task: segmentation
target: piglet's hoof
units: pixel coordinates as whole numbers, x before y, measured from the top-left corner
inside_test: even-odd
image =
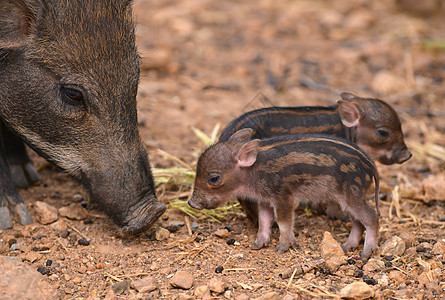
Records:
[[[165,211],[166,207],[164,203],[158,202],[152,202],[149,206],[144,207],[142,211],[137,211],[140,213],[135,213],[129,221],[122,228],[122,232],[125,234],[135,234],[144,231],[152,226]]]
[[[266,246],[267,246],[268,242],[267,242],[256,240],[256,241],[252,243],[250,248],[253,250],[258,250]]]

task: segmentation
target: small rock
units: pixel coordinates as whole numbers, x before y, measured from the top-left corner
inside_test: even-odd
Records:
[[[59,232],[58,236],[62,238],[67,238],[69,236],[70,232],[67,230],[61,230],[63,231]]]
[[[224,297],[227,299],[231,299],[232,297],[232,291],[230,290],[228,290],[224,292]]]
[[[340,266],[347,264],[347,262],[345,258],[343,257],[333,257],[335,256],[328,258],[325,260],[325,264],[330,272],[334,272],[337,271]]]
[[[235,244],[235,239],[233,238],[229,238],[226,243],[229,245],[231,245]]]
[[[384,269],[385,267],[385,266],[384,262],[378,259],[371,258],[373,259],[369,259],[367,263],[363,266],[363,271],[368,272],[379,271]]]
[[[167,275],[172,274],[172,268],[170,267],[165,267],[160,269],[159,268],[159,273],[164,274],[162,275]]]
[[[67,226],[65,221],[61,219],[57,221],[50,225],[53,228],[58,231],[63,231],[67,230]]]
[[[331,233],[326,231],[325,233],[324,231],[323,239],[321,243],[321,254],[323,258],[327,258],[336,257],[338,258],[343,256],[344,252],[339,243],[332,237]]]
[[[59,213],[60,215],[68,218],[68,219],[79,220],[83,220],[87,218],[88,218],[88,211],[78,203],[72,203],[71,205],[63,207],[59,209]]]
[[[386,241],[380,248],[380,255],[383,256],[402,256],[405,251],[405,243],[401,238],[397,236],[393,236],[393,237]]]
[[[224,229],[220,229],[215,232],[215,235],[221,238],[227,238],[230,234],[230,233],[225,227]]]
[[[383,288],[385,288],[389,286],[389,278],[386,274],[382,274],[384,275],[381,275],[377,281],[379,285]]]
[[[433,254],[440,255],[444,255],[445,257],[445,244],[444,244],[439,241],[439,242],[436,243],[433,247],[431,253]]]
[[[374,291],[369,285],[364,282],[354,282],[350,284],[341,289],[340,293],[340,297],[342,298],[351,299],[366,299],[374,297]]]
[[[155,278],[149,276],[135,281],[133,281],[131,286],[137,291],[141,293],[150,292],[158,288],[158,285],[155,279]]]
[[[189,273],[185,271],[177,271],[175,275],[169,281],[172,286],[178,288],[185,289],[189,289],[193,286],[194,280],[193,276]]]
[[[37,271],[43,275],[49,274],[50,270],[47,268],[43,266],[39,266],[37,269]]]
[[[190,300],[194,298],[190,295],[183,293],[181,293],[180,295],[179,293],[178,300]]]
[[[212,278],[209,283],[209,290],[213,292],[219,294],[223,293],[227,287],[227,283],[223,280],[219,278]]]
[[[400,271],[396,270],[394,270],[390,272],[388,276],[389,276],[390,280],[391,280],[395,283],[394,284],[398,286],[402,284],[406,284],[407,282],[406,276]]]
[[[160,268],[160,266],[157,262],[153,262],[150,266],[150,270],[155,271],[159,270]]]
[[[30,267],[16,258],[3,256],[0,256],[0,288],[1,286],[0,298],[5,299],[59,299],[58,291],[52,287],[36,269]]]
[[[216,273],[222,273],[223,269],[224,270],[223,266],[218,266],[215,270]]]
[[[426,272],[422,272],[421,274],[416,277],[417,280],[419,284],[424,285],[428,284],[429,282],[430,284],[430,279],[428,277]]]
[[[35,202],[34,207],[36,214],[36,218],[38,222],[44,225],[50,224],[58,220],[58,213],[57,208],[54,207],[42,201],[39,201]]]
[[[207,285],[204,285],[196,287],[195,292],[194,290],[194,295],[198,298],[202,298],[208,295],[210,295],[210,290],[208,286]]]
[[[87,240],[83,238],[82,238],[78,240],[78,244],[81,245],[86,246],[90,245],[90,242]]]
[[[51,259],[47,259],[45,265],[47,266],[51,266],[53,261]]]
[[[376,285],[376,283],[377,283],[375,279],[367,275],[364,275],[363,280],[366,284],[371,285]]]
[[[112,289],[116,294],[120,294],[124,292],[129,289],[130,285],[130,281],[128,280],[124,280],[122,281],[121,281],[112,285]]]
[[[269,292],[257,298],[254,299],[256,300],[278,300],[280,299],[280,295],[278,293],[271,291],[273,292]]]
[[[170,236],[170,232],[167,229],[160,227],[156,229],[156,240],[161,241],[167,240]]]

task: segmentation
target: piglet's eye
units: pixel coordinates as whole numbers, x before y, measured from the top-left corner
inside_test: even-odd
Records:
[[[389,137],[389,133],[387,131],[383,130],[378,130],[378,133],[380,137],[385,138]]]
[[[215,183],[216,183],[220,180],[220,176],[219,175],[215,175],[210,177],[209,182],[214,184]]]

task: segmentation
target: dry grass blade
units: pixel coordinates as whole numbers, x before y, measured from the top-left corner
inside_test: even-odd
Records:
[[[186,169],[194,171],[193,170],[193,168],[189,165],[177,157],[166,152],[158,148],[156,150],[160,155],[178,163],[186,168]]]
[[[196,219],[202,217],[200,216],[205,216],[211,219],[216,222],[221,223],[219,219],[223,218],[230,214],[243,215],[239,207],[239,203],[232,204],[232,203],[227,204],[224,206],[209,210],[208,209],[198,210],[193,208],[189,206],[187,202],[179,199],[174,199],[169,202],[168,206],[171,208],[175,208],[180,210],[189,216]]]
[[[215,143],[217,139],[217,135],[220,128],[220,124],[218,122],[213,129],[211,135],[209,136],[199,129],[194,127],[191,127],[191,129],[196,136],[207,146],[209,146]]]
[[[410,149],[414,154],[417,160],[422,161],[420,162],[427,160],[428,158],[443,161],[445,161],[445,148],[439,145],[432,143],[428,143],[422,144],[418,142],[412,141],[406,141],[407,144]]]

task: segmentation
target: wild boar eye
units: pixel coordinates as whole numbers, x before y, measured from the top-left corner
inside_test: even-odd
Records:
[[[71,88],[66,87],[62,87],[61,90],[62,99],[67,103],[73,105],[77,106],[78,105],[84,105],[84,97],[81,91]]]

